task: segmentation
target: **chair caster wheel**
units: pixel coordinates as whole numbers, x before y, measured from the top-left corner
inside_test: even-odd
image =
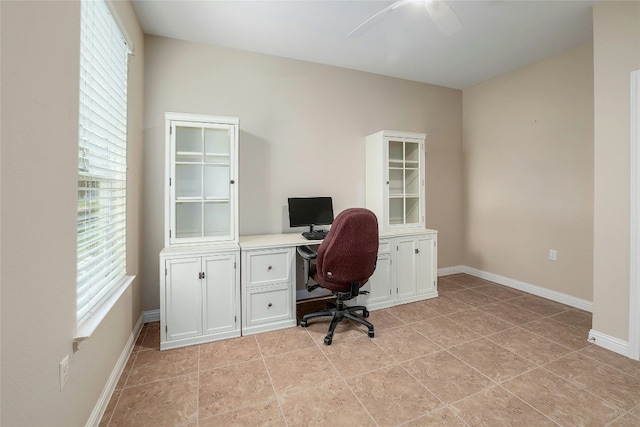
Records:
[[[306,327],[305,328],[309,325],[307,325],[307,321],[306,320],[302,320],[300,323],[301,328],[302,327]]]
[[[331,345],[332,341],[332,337],[327,336],[327,337],[324,338],[324,344],[328,346]]]
[[[368,318],[370,313],[369,312],[368,310],[363,310],[363,316],[364,318]]]
[[[368,331],[368,335],[370,338],[374,338],[374,331]]]

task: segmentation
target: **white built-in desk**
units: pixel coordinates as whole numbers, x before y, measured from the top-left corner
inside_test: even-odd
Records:
[[[317,240],[307,240],[298,233],[240,236],[241,264],[242,335],[246,335],[283,328],[296,326],[296,247],[304,245],[317,245],[323,241]],[[357,304],[366,305],[369,310],[373,310],[435,297],[437,296],[437,230],[424,230],[408,229],[394,232],[381,232],[376,271],[363,289],[368,290],[370,294],[358,296]]]

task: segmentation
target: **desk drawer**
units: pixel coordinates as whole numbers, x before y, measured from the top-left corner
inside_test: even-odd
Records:
[[[290,319],[295,315],[292,312],[292,304],[293,292],[290,285],[277,285],[263,288],[255,288],[249,291],[247,303],[247,322],[249,326],[264,323],[273,322]]]
[[[381,253],[390,253],[391,251],[391,240],[389,239],[382,239],[379,241],[379,245],[378,252]]]
[[[276,250],[254,251],[247,252],[247,263],[243,268],[247,269],[247,276],[246,285],[249,287],[261,286],[279,283],[287,283],[291,282],[292,258],[292,250],[288,249],[280,249]]]

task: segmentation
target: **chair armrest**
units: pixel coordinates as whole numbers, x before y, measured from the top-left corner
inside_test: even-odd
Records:
[[[317,252],[313,250],[307,246],[299,246],[297,247],[297,251],[306,261],[312,260],[317,258]]]

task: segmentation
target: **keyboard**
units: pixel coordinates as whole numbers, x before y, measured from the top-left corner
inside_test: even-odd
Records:
[[[308,240],[323,240],[326,236],[328,232],[328,230],[315,230],[311,232],[303,232],[302,235],[304,237]]]

